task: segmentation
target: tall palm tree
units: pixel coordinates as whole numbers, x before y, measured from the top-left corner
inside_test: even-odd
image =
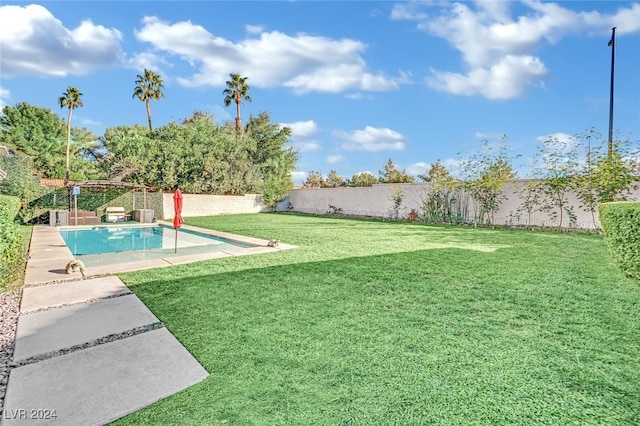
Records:
[[[61,108],[68,107],[69,109],[67,128],[66,162],[65,175],[64,179],[65,185],[69,180],[70,147],[71,139],[71,127],[72,113],[75,108],[84,106],[81,98],[83,94],[79,90],[77,87],[68,86],[67,91],[63,93],[63,96],[59,97],[58,102]]]
[[[149,130],[152,131],[152,126],[150,108],[150,100],[152,99],[157,100],[165,95],[161,90],[164,86],[161,76],[148,69],[144,69],[144,75],[137,75],[136,84],[132,98],[138,97],[140,100],[145,102],[148,119]]]
[[[235,121],[235,125],[236,131],[240,131],[241,127],[240,107],[241,103],[244,107],[244,100],[252,103],[252,98],[248,95],[249,87],[246,82],[247,77],[241,77],[240,74],[230,73],[231,79],[226,82],[228,88],[223,91],[225,95],[224,101],[225,107],[228,107],[232,101],[235,102],[237,114]]]

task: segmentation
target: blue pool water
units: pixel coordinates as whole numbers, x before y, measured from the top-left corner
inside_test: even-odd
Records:
[[[173,255],[181,255],[201,253],[251,247],[250,245],[184,229],[180,229],[177,234],[173,228],[160,225],[156,226],[100,226],[92,228],[76,229],[59,229],[60,234],[68,247],[76,258],[82,259],[87,266],[108,264],[114,261],[132,261],[166,257]]]

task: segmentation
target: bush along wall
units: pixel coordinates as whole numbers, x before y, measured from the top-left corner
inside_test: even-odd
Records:
[[[603,203],[599,209],[600,220],[604,233],[604,237],[611,255],[614,261],[621,269],[625,275],[640,280],[640,202],[614,202],[610,203]]]
[[[22,241],[19,229],[15,222],[15,219],[20,209],[20,200],[16,197],[4,195],[0,195],[0,291],[6,290],[7,286],[16,276],[22,264]]]

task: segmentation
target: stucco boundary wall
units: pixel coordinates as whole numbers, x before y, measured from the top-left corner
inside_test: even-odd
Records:
[[[182,216],[186,217],[201,216],[207,216],[231,214],[257,213],[269,210],[262,203],[261,195],[255,194],[246,194],[242,196],[220,195],[194,194],[183,194],[183,203]],[[174,214],[174,206],[173,193],[163,193],[163,219],[173,218]]]
[[[392,195],[398,188],[402,188],[403,194],[402,206],[399,212],[401,218],[406,218],[411,209],[416,209],[421,215],[423,201],[426,197],[429,186],[426,182],[417,184],[376,184],[370,187],[350,187],[328,188],[296,189],[292,190],[284,201],[277,206],[279,211],[289,210],[296,212],[316,214],[326,214],[332,211],[331,206],[340,210],[340,214],[347,215],[384,218],[392,217],[390,213],[393,206]],[[499,225],[514,225],[559,226],[558,220],[551,220],[549,213],[541,211],[532,211],[530,217],[526,211],[518,212],[523,203],[520,194],[527,186],[529,180],[520,180],[504,185],[504,195],[506,199],[502,201],[499,210],[495,213],[494,224]],[[574,227],[589,229],[600,227],[596,210],[594,223],[591,212],[583,211],[575,194],[571,193],[567,197],[568,201],[577,217],[577,222]],[[640,188],[627,193],[627,200],[640,200]],[[475,206],[472,198],[467,195],[470,216],[472,221]],[[569,218],[564,214],[562,226],[570,227]]]

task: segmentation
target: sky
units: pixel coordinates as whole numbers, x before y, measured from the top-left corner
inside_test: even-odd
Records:
[[[343,177],[367,171],[377,176],[389,158],[400,168],[414,175],[422,174],[438,159],[455,175],[460,175],[459,162],[476,152],[484,141],[496,145],[505,134],[520,177],[528,177],[540,141],[551,137],[564,141],[594,128],[608,139],[612,47],[607,46],[616,26],[615,53],[614,127],[617,138],[640,141],[640,2],[606,1],[426,1],[79,1],[4,2],[0,3],[0,106],[26,102],[55,111],[66,119],[67,112],[56,102],[69,85],[81,90],[84,106],[74,111],[72,124],[102,135],[109,126],[147,124],[144,103],[132,98],[136,77],[148,68],[162,75],[165,97],[150,104],[154,127],[183,120],[197,111],[211,113],[218,122],[233,121],[236,108],[224,106],[222,93],[231,72],[247,77],[252,101],[241,110],[243,120],[265,111],[270,114],[272,121],[292,128],[290,144],[301,152],[293,180],[299,184],[311,170],[325,174],[334,169]]]

